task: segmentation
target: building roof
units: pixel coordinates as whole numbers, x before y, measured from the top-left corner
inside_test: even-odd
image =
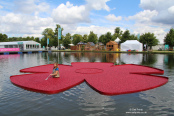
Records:
[[[92,42],[88,42],[91,46],[95,46],[96,45]]]
[[[116,44],[118,43],[114,41],[109,41],[108,44],[110,42],[115,45]]]
[[[98,42],[97,45],[99,45],[103,46],[104,44],[102,42]]]
[[[137,40],[128,40],[123,43],[121,44],[143,44],[141,43]]]
[[[40,43],[33,41],[15,41],[11,42],[0,42],[0,45],[12,45],[25,44],[40,44]]]
[[[76,44],[78,45],[83,45],[87,44],[83,42],[79,42],[79,43]]]

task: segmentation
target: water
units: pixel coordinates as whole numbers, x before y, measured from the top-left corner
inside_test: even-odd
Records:
[[[165,85],[158,88],[146,91],[136,93],[128,94],[121,95],[111,96],[102,95],[92,89],[85,83],[83,83],[62,93],[50,95],[33,92],[28,91],[15,86],[10,82],[10,75],[16,75],[21,74],[18,70],[25,68],[41,65],[53,63],[58,61],[58,55],[57,51],[52,53],[42,53],[7,55],[0,55],[0,116],[65,116],[115,116],[113,115],[126,116],[135,115],[133,112],[140,112],[142,113],[137,115],[150,116],[159,116],[174,115],[174,82],[173,78],[174,72],[174,55],[150,54],[120,54],[116,53],[112,54],[98,53],[73,53],[65,52],[59,53],[59,63],[69,65],[73,62],[112,62],[116,65],[121,64],[126,64],[130,63],[150,66],[162,69],[165,71],[164,76],[169,77],[169,82]]]

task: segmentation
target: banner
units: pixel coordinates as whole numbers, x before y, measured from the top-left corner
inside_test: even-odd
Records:
[[[58,39],[61,39],[61,28],[58,28]]]
[[[49,38],[47,38],[47,46],[49,43]]]
[[[20,51],[20,48],[0,48],[0,52],[11,51]]]

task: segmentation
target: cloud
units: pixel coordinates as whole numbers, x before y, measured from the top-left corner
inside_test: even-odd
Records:
[[[173,23],[174,17],[173,13],[174,11],[174,4],[173,0],[166,0],[168,1],[164,0],[141,0],[140,3],[140,7],[144,9],[145,10],[147,10],[154,11],[154,10],[158,12],[158,15],[153,17],[152,20],[153,22],[165,24],[169,25],[173,25],[174,27],[174,21]]]
[[[111,0],[86,0],[87,4],[86,7],[90,9],[98,10],[102,10],[103,9],[107,11],[110,11],[110,9],[108,5],[105,3]]]
[[[136,21],[144,23],[145,22],[150,22],[151,21],[153,17],[158,15],[158,12],[155,10],[151,11],[149,10],[145,10],[143,11],[142,11],[138,13],[133,16],[129,16],[128,19],[131,20],[136,20]]]
[[[122,17],[120,16],[116,17],[114,14],[110,14],[104,17],[106,18],[106,19],[112,22],[119,21],[123,20],[122,19]]]
[[[72,34],[76,34],[76,33],[84,35],[82,34],[88,34],[91,32],[89,31],[93,31],[96,35],[97,34],[98,37],[103,34],[108,33],[106,32],[111,32],[113,35],[115,27],[116,26],[110,27],[106,27],[92,25],[87,27],[85,26],[80,26],[76,27],[76,28],[72,33]]]
[[[87,11],[84,5],[79,6],[75,6],[69,2],[66,2],[66,4],[61,4],[55,9],[53,9],[52,16],[52,17],[56,23],[66,24],[70,24],[82,22],[89,22],[89,11]]]
[[[174,14],[174,6],[170,6],[172,7],[168,8],[169,13]]]
[[[161,25],[157,26],[149,25],[142,23],[135,23],[132,27],[131,25],[131,30],[133,30],[133,33],[136,34],[143,34],[148,32],[153,33],[154,33],[157,38],[160,42],[161,43],[163,44],[164,42],[164,38],[167,33],[165,30],[171,28],[168,26],[159,26]]]
[[[0,16],[0,32],[8,34],[21,34],[34,35],[38,35],[38,37],[39,37],[43,36],[41,34],[44,29],[49,27],[52,28],[56,25],[55,24],[52,19],[53,18],[43,18],[36,16],[25,15],[21,14],[9,13],[4,16]]]
[[[52,15],[51,15],[55,22],[57,23],[66,24],[83,23],[89,23],[90,21],[89,15],[90,15],[91,10],[101,10],[103,9],[107,11],[110,11],[110,9],[108,5],[106,5],[106,2],[110,1],[108,0],[86,0],[87,3],[84,5],[76,6],[70,3],[69,1],[64,4],[63,3],[58,6],[57,8],[53,9]]]
[[[48,11],[50,7],[47,3],[43,2],[40,2],[36,0],[18,0],[14,1],[15,6],[14,4],[14,11],[17,13],[31,14],[37,12],[37,13],[40,12],[47,12]]]

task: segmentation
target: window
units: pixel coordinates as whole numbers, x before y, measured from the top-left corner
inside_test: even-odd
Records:
[[[8,48],[8,45],[5,45],[5,48]]]

